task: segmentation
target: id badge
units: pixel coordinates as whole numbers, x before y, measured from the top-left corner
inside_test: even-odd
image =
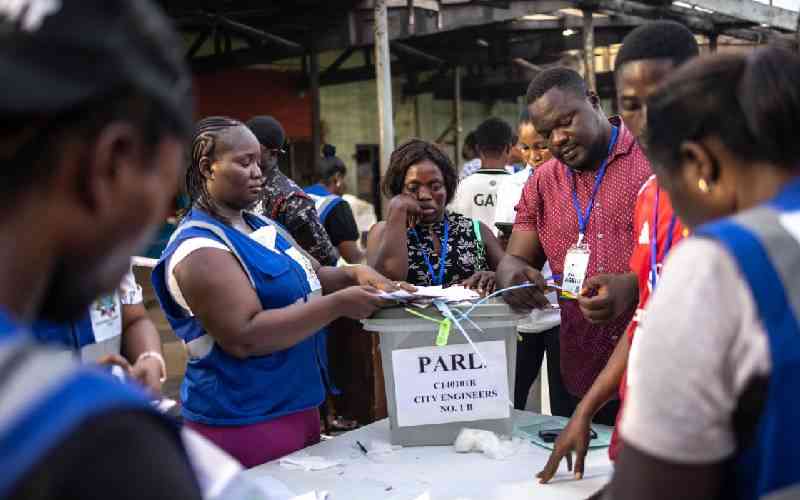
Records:
[[[571,299],[577,299],[581,292],[588,268],[590,253],[589,247],[584,243],[578,243],[570,248],[566,255],[564,264],[562,288],[561,294],[562,298]]]
[[[97,299],[90,307],[90,318],[95,339],[95,342],[99,343],[122,334],[122,321],[121,302],[118,293],[114,293]]]

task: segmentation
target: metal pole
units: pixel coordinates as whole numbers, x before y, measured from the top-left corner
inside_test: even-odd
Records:
[[[594,58],[594,27],[592,10],[588,9],[583,9],[583,50],[585,74],[586,83],[590,90],[597,92],[596,82]]]
[[[390,155],[394,148],[394,134],[391,69],[388,34],[387,7],[387,0],[375,0],[374,9],[374,62],[376,77],[378,104],[380,151],[380,177],[384,177],[388,168]],[[384,205],[389,201],[384,198]]]
[[[461,161],[463,126],[463,108],[462,103],[461,68],[457,66],[453,69],[454,87],[453,110],[454,115],[453,119],[454,123],[453,133],[454,141],[454,162],[457,166]]]
[[[411,35],[415,34],[416,28],[416,22],[415,7],[414,0],[407,0],[408,14],[408,30]]]
[[[315,45],[312,40],[311,47],[311,51],[309,55],[309,85],[311,94],[312,106],[312,160],[314,180],[318,180],[321,154],[321,123],[320,100],[319,59],[315,49]]]

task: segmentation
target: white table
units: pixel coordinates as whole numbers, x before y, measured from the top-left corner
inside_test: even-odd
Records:
[[[357,440],[366,445],[373,440],[389,441],[389,421],[385,419],[313,446],[296,453],[323,457],[343,463],[335,468],[319,471],[288,470],[274,461],[246,471],[245,475],[257,480],[259,475],[271,476],[285,483],[290,489],[299,494],[314,490],[331,492],[331,500],[528,500],[557,500],[584,499],[600,489],[610,478],[612,467],[605,449],[591,450],[586,459],[584,480],[575,481],[563,462],[559,472],[549,485],[540,485],[534,475],[545,465],[550,451],[525,442],[515,455],[506,460],[493,460],[479,453],[457,454],[451,446],[413,447],[403,448],[386,455],[366,456],[354,446]],[[514,411],[515,422],[523,425],[536,417],[533,413]]]

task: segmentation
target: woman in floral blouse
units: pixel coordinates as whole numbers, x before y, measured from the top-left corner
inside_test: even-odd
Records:
[[[481,223],[444,209],[454,196],[458,180],[457,173],[450,159],[435,145],[418,139],[411,139],[396,149],[391,156],[390,165],[382,186],[383,192],[392,198],[389,204],[387,219],[373,226],[368,238],[367,258],[369,265],[391,279],[404,280],[415,285],[449,285],[460,284],[475,289],[484,296],[495,289],[494,270],[503,256],[503,250],[490,229]]]

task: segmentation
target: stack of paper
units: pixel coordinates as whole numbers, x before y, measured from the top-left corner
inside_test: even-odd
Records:
[[[393,292],[381,292],[380,296],[388,300],[394,300],[406,303],[422,303],[427,304],[434,300],[441,300],[447,303],[458,303],[478,300],[480,296],[477,292],[459,285],[456,285],[444,288],[441,286],[418,286],[416,292],[411,293],[404,290],[400,290]]]

